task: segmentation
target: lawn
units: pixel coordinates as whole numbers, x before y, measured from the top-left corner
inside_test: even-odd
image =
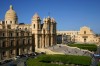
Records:
[[[68,46],[75,47],[77,47],[81,49],[85,49],[91,51],[95,51],[93,52],[97,51],[97,45],[93,44],[68,44]]]
[[[68,55],[44,55],[40,56],[36,58],[29,58],[27,61],[27,66],[69,66],[71,65],[70,64],[80,65],[85,66],[90,66],[91,62],[91,58],[86,56],[82,56]],[[68,65],[68,64],[69,64],[69,65]]]

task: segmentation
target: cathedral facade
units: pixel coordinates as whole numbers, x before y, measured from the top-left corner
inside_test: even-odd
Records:
[[[38,48],[43,48],[55,45],[56,43],[56,23],[54,19],[55,18],[52,18],[48,17],[43,19],[43,24],[41,24],[41,22],[40,18],[37,13],[33,16],[32,23],[32,33],[35,37],[35,46],[36,50]]]
[[[56,22],[54,18],[52,18],[48,17],[43,19],[43,23],[41,23],[42,21],[37,13],[34,14],[36,15],[33,15],[31,22],[31,24],[18,23],[18,17],[15,11],[14,10],[12,5],[10,5],[10,7],[8,11],[7,11],[5,15],[5,19],[1,21],[0,22],[0,61],[3,60],[4,60],[15,57],[19,55],[25,54],[29,54],[35,51],[36,49],[40,48],[44,48],[55,45],[56,43]]]

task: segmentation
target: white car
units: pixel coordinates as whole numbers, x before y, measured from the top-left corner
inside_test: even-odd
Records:
[[[15,58],[14,56],[14,60],[16,60],[20,58],[20,56],[16,56]]]

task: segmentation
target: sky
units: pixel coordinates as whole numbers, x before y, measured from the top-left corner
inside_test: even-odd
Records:
[[[10,5],[14,5],[13,6],[14,9],[17,14],[19,23],[25,22],[23,23],[27,24],[31,24],[31,22],[32,16],[36,13],[38,13],[41,19],[45,18],[43,17],[47,17],[49,16],[55,18],[55,19],[57,23],[57,30],[71,30],[69,31],[76,30],[80,30],[80,27],[86,26],[91,28],[95,33],[100,33],[100,0],[0,0],[0,20],[4,20],[5,14],[7,10],[8,10]]]

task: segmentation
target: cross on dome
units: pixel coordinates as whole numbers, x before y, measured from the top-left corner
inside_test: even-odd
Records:
[[[10,4],[10,9],[13,10],[13,6],[11,5]]]

